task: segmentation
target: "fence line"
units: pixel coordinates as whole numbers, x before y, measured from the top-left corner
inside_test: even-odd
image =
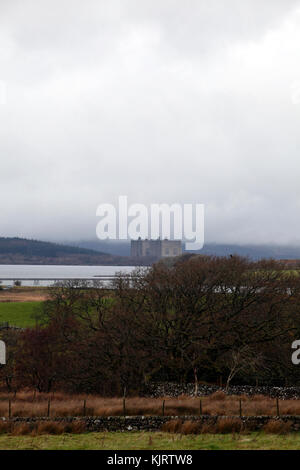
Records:
[[[260,414],[254,414],[248,415],[243,413],[247,407],[244,405],[242,409],[242,400],[240,397],[237,401],[237,415],[221,414],[207,414],[207,416],[216,417],[234,416],[238,416],[241,418],[263,416]],[[203,404],[202,398],[200,398],[198,412],[196,406],[194,413],[186,415],[181,415],[177,413],[176,417],[185,416],[206,416],[205,411],[205,403],[203,407]],[[166,412],[166,401],[167,400],[163,399],[162,404],[158,406],[156,415],[155,413],[149,414],[149,416],[159,416],[159,415],[172,417],[174,415],[168,415]],[[118,414],[110,416],[132,416],[128,414],[130,411],[130,406],[128,407],[126,403],[127,401],[124,396],[122,400],[122,411]],[[44,417],[50,417],[52,408],[52,406],[54,410],[53,403],[54,399],[50,397],[45,401],[47,405]],[[7,414],[10,419],[12,416],[12,407],[13,403],[18,400],[15,393],[14,399],[8,397],[7,406]],[[290,415],[283,415],[280,411],[280,401],[277,396],[274,405],[274,409],[276,406],[276,414],[272,415],[264,415],[266,416],[273,417],[288,416]],[[87,399],[84,399],[83,402],[82,412],[82,416],[87,416]],[[107,414],[101,415],[102,414],[97,415],[90,415],[92,416],[107,417]],[[81,416],[81,414],[72,414],[69,416]],[[300,416],[300,414],[293,414],[292,416]],[[142,414],[138,414],[134,416],[142,416]],[[170,406],[174,409],[174,404]],[[26,417],[28,418],[32,417],[32,415]],[[33,399],[35,402],[35,394]],[[161,400],[157,398],[157,402]],[[43,418],[43,415],[39,416]],[[64,418],[64,415],[60,416]],[[34,411],[34,406],[32,408]]]

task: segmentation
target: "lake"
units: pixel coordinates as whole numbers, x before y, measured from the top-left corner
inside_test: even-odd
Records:
[[[9,285],[13,284],[13,280],[21,280],[23,286],[32,286],[37,285],[46,286],[50,285],[58,279],[78,279],[93,278],[97,279],[97,276],[112,276],[118,272],[129,273],[135,269],[135,266],[75,266],[53,265],[0,265],[0,279],[4,285]],[[45,278],[48,280],[40,280]]]

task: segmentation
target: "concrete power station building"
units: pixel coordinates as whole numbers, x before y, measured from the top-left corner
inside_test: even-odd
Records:
[[[165,239],[163,240],[159,239],[155,240],[141,239],[136,240],[131,240],[131,256],[134,257],[140,257],[138,258],[147,257],[160,258],[177,256],[182,254],[182,244],[180,240],[169,240]]]

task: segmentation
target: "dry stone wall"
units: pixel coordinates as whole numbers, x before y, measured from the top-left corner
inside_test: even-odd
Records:
[[[203,424],[215,425],[218,421],[231,418],[235,420],[240,420],[244,429],[248,429],[252,431],[256,430],[260,430],[271,420],[275,420],[281,422],[290,423],[290,431],[300,431],[300,416],[284,416],[276,417],[264,416],[236,417],[238,416],[227,417],[207,416],[209,415],[197,416],[191,416],[147,416],[109,417],[75,417],[53,418],[40,418],[36,417],[32,418],[16,417],[10,419],[6,418],[2,418],[2,422],[13,423],[37,423],[51,421],[51,422],[70,423],[77,422],[84,423],[86,431],[92,432],[111,431],[160,431],[165,423],[172,420],[191,421],[199,422]]]
[[[230,386],[227,392],[225,388],[215,385],[199,385],[197,396],[207,396],[218,391],[222,391],[230,395],[247,395],[251,396],[256,395],[263,395],[275,398],[284,399],[300,399],[300,387],[280,387],[258,386]],[[163,382],[159,383],[153,383],[144,388],[144,389],[140,396],[155,398],[162,397],[177,397],[181,395],[194,396],[194,384],[180,384],[168,382]]]

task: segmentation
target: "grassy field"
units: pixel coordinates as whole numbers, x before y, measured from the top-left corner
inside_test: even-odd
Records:
[[[8,322],[14,326],[25,327],[29,327],[34,326],[35,322],[33,315],[36,310],[41,304],[41,302],[0,302],[0,323],[4,322]]]
[[[104,432],[100,433],[70,434],[59,435],[23,436],[0,435],[0,450],[10,450],[14,449],[19,450],[29,449],[36,450],[150,450],[296,450],[300,449],[300,438],[299,433],[283,435],[276,435],[260,433],[224,435],[212,435],[208,434],[184,436],[158,432],[148,433],[144,432],[136,433]]]

